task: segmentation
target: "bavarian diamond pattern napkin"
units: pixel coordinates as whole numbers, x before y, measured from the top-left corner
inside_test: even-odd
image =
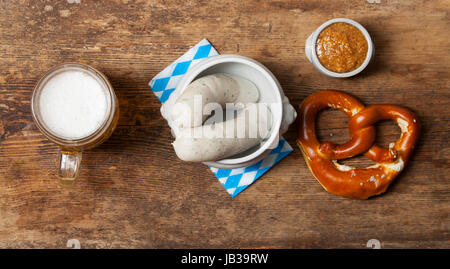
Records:
[[[286,140],[282,137],[279,142],[277,147],[272,150],[269,155],[260,161],[250,166],[244,168],[230,169],[222,169],[210,167],[211,170],[231,196],[234,197],[263,175],[267,171],[287,155],[293,151],[292,147],[288,144]],[[154,77],[148,84],[161,103],[164,103],[175,89],[178,83],[187,71],[201,60],[206,58],[219,55],[212,45],[205,38],[196,45]]]

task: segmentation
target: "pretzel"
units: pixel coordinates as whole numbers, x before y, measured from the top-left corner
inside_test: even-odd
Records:
[[[297,143],[302,152],[309,169],[325,190],[334,194],[350,198],[366,199],[372,196],[383,193],[394,179],[403,169],[411,155],[419,137],[420,125],[415,115],[408,109],[394,105],[373,105],[366,107],[355,98],[341,91],[325,90],[307,97],[300,106],[298,112],[298,136]],[[317,113],[328,107],[338,109],[350,116],[349,127],[350,141],[341,145],[336,145],[330,142],[319,143],[316,135],[315,124]],[[381,120],[395,120],[402,131],[400,137],[395,143],[391,143],[388,149],[382,148],[374,144],[376,136],[375,124]],[[338,160],[349,158],[361,154],[363,154],[377,164],[366,168],[356,168],[345,165],[339,164]]]

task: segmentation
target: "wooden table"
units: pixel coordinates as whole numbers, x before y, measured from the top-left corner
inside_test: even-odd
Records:
[[[450,248],[449,190],[450,54],[449,1],[413,1],[388,0],[315,1],[104,1],[70,0],[64,1],[0,1],[0,248],[65,248],[69,239],[77,239],[84,248],[365,248],[369,239],[379,239],[382,248]],[[233,200],[205,165],[182,163],[174,154],[170,132],[159,112],[160,104],[146,84],[151,78],[202,38],[208,38],[220,53],[242,54],[262,62],[276,75],[293,104],[298,105],[305,97],[322,89],[339,89],[353,94],[366,104],[391,103],[403,105],[413,110],[423,123],[423,133],[412,160],[384,195],[364,201],[343,198],[327,193],[309,172],[295,142],[296,132],[293,125],[285,136],[296,150]],[[56,183],[56,158],[58,149],[36,129],[30,111],[30,100],[35,83],[50,68],[63,62],[80,62],[99,68],[110,78],[120,101],[121,112],[118,127],[110,139],[98,148],[85,152],[78,185],[71,189],[62,189]],[[333,79],[320,74],[307,60],[304,53],[305,39],[324,21],[337,17],[353,18],[364,25],[372,35],[376,48],[375,59],[364,73],[349,79]],[[326,111],[319,117],[320,138],[342,143],[348,139],[347,128],[348,118],[339,111]],[[394,141],[400,132],[392,122],[382,122],[377,129],[377,142],[385,146]],[[359,157],[345,162],[361,166],[371,164],[366,158]]]

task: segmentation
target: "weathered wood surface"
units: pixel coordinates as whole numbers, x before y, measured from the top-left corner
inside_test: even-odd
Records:
[[[383,248],[450,248],[449,192],[450,52],[449,2],[444,0],[428,1],[366,1],[362,0],[338,1],[80,1],[11,1],[7,0],[0,3],[0,248],[66,248],[67,239],[79,239],[82,248],[321,248],[365,248],[369,239],[380,239]],[[249,56],[265,64],[278,78],[291,102],[297,105],[308,95],[323,89],[340,89],[355,95],[366,104],[383,103],[401,104],[415,111],[423,124],[423,133],[414,156],[406,169],[384,195],[365,201],[346,199],[325,192],[309,172],[295,142],[295,125],[285,136],[296,150],[244,192],[232,200],[205,165],[183,163],[177,159],[170,144],[171,138],[169,130],[159,113],[160,104],[147,87],[148,80],[193,45],[206,36],[221,53],[234,53]],[[110,79],[120,100],[121,113],[118,128],[110,139],[98,148],[85,152],[79,184],[72,189],[62,189],[55,182],[57,147],[44,138],[33,123],[30,111],[30,100],[34,84],[51,66],[71,61],[89,64],[102,70]],[[304,56],[304,43],[309,34],[325,21],[336,17],[348,17],[360,22],[371,32],[376,48],[375,59],[364,73],[352,79],[335,79],[322,76]],[[319,121],[319,135],[335,142],[344,142],[347,138],[347,118],[342,112],[328,111],[321,114]],[[378,141],[385,146],[400,133],[393,123],[382,123],[378,129]],[[362,157],[348,162],[360,165],[370,163]]]

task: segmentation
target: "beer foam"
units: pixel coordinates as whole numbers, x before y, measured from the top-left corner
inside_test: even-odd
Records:
[[[88,73],[83,71],[74,71],[70,70],[57,74],[49,79],[42,89],[39,99],[39,106],[41,117],[46,127],[54,134],[59,137],[71,139],[78,139],[86,137],[98,130],[107,118],[110,107],[110,97],[107,93],[107,89],[94,77]]]

